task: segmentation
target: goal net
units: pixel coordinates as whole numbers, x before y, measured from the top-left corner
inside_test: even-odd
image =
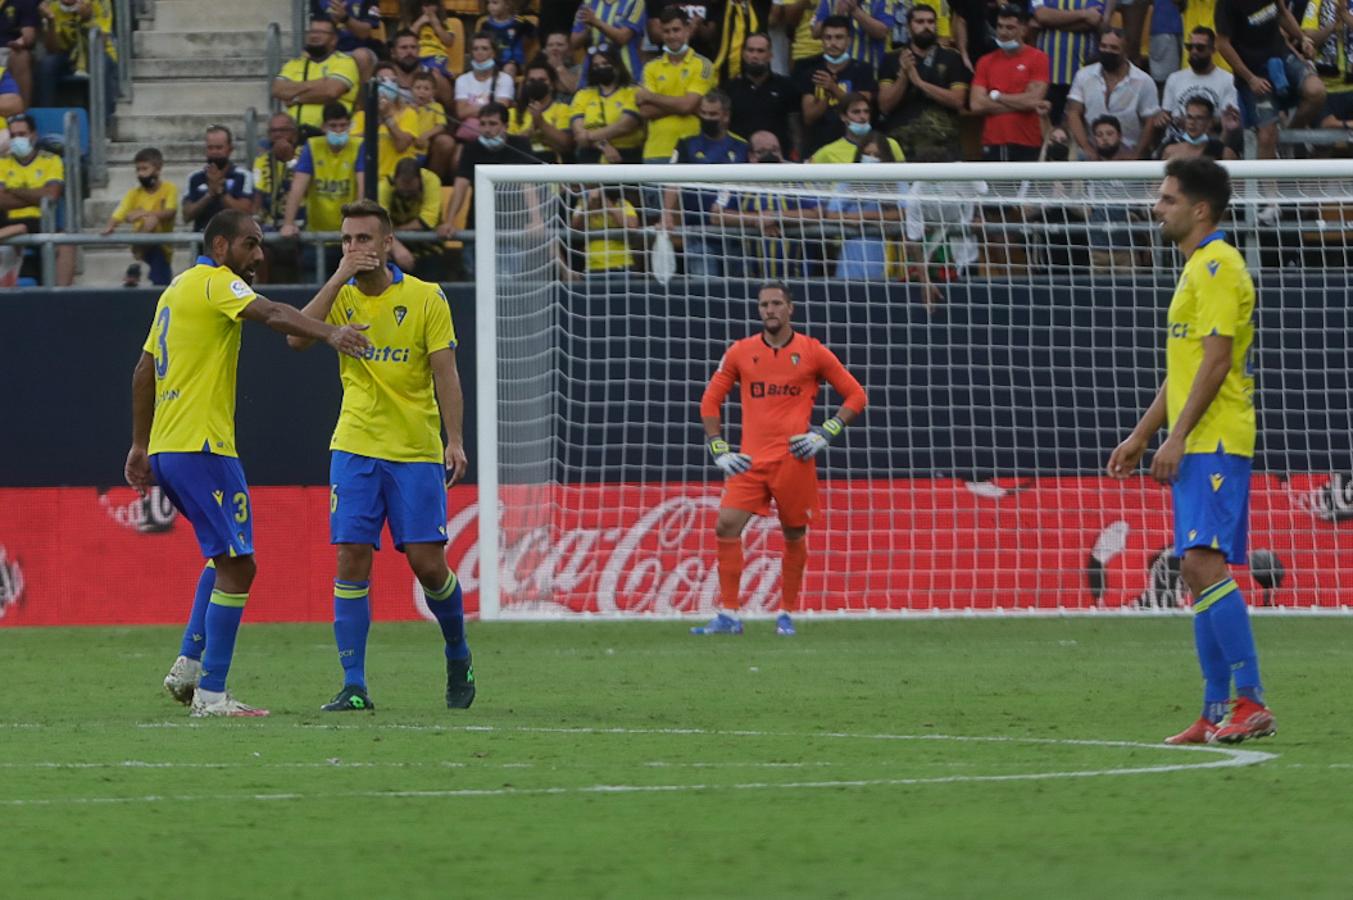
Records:
[[[1142,472],[1123,482],[1103,475],[1108,454],[1134,425],[1164,377],[1164,318],[1183,260],[1160,236],[1151,216],[1163,165],[1124,162],[1004,165],[484,166],[476,174],[476,322],[481,608],[483,616],[707,615],[717,602],[714,526],[724,481],[706,449],[699,417],[700,396],[729,343],[761,331],[754,298],[765,280],[783,280],[794,292],[794,326],[831,349],[868,391],[869,408],[819,459],[820,505],[809,531],[803,611],[874,614],[1176,609],[1187,604],[1172,546],[1170,492]],[[1250,565],[1236,574],[1255,607],[1338,609],[1353,603],[1353,466],[1350,412],[1353,171],[1345,161],[1231,163],[1235,197],[1222,227],[1247,258],[1258,292],[1255,363],[1259,430],[1250,509]],[[743,613],[771,612],[779,601],[782,536],[773,511],[744,532]],[[741,439],[737,388],[724,406],[724,435],[735,447]],[[824,384],[813,420],[830,416],[842,399]]]

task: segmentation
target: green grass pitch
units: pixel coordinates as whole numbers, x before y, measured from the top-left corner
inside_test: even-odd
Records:
[[[470,624],[481,693],[471,711],[445,710],[439,634],[431,623],[375,624],[367,669],[377,713],[320,714],[340,680],[329,627],[244,625],[230,684],[241,699],[273,709],[268,721],[192,720],[159,689],[179,639],[172,628],[0,631],[5,696],[0,716],[0,897],[282,897],[1192,898],[1353,896],[1353,757],[1348,710],[1353,618],[1259,618],[1255,626],[1278,736],[1240,746],[1243,754],[1160,748],[1158,741],[1197,717],[1200,691],[1187,618],[802,622],[799,637],[779,640],[763,620],[739,638],[693,638],[682,623]]]

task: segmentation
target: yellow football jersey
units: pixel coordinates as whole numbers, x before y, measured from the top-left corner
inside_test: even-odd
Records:
[[[126,220],[129,213],[133,211],[162,212],[169,210],[177,211],[179,203],[179,193],[177,187],[171,182],[162,179],[154,191],[148,191],[139,185],[126,193],[113,213],[111,219],[120,223]],[[139,219],[135,227],[137,232],[151,232],[166,233],[174,231],[174,219],[162,219],[152,228],[146,227],[146,219]],[[172,262],[173,246],[165,243],[162,247],[167,259]]]
[[[367,296],[352,281],[341,288],[326,320],[333,324],[361,323],[370,326],[364,333],[373,344],[362,359],[339,355],[339,367],[344,397],[330,449],[397,462],[444,462],[440,417],[429,358],[433,352],[456,348],[457,342],[448,302],[440,287],[408,275],[392,265],[393,282],[380,296]]]
[[[305,56],[292,59],[284,64],[277,78],[284,81],[297,82],[315,81],[324,78],[334,78],[346,84],[348,89],[338,99],[352,112],[356,100],[360,76],[355,60],[346,53],[336,51],[321,62],[316,62]],[[289,105],[286,111],[292,115],[300,126],[323,127],[323,103],[307,103]]]
[[[64,165],[61,157],[41,149],[25,166],[10,154],[0,159],[0,187],[37,190],[54,181],[64,183]],[[39,205],[11,209],[8,213],[9,220],[31,219],[40,218],[41,212]]]
[[[557,163],[559,157],[552,147],[543,141],[536,140],[532,137],[535,130],[535,114],[528,109],[523,111],[514,106],[509,111],[508,133],[511,135],[524,136],[531,139],[531,149],[536,154],[552,156]],[[551,126],[567,133],[570,129],[571,109],[567,103],[553,102],[542,111],[542,119]],[[629,146],[638,145],[633,143]]]
[[[351,136],[344,147],[336,151],[329,147],[325,137],[311,138],[302,149],[295,172],[311,175],[305,200],[308,231],[338,231],[341,226],[341,207],[357,199],[358,180],[363,170],[363,160],[361,134],[350,130]]]
[[[1231,366],[1214,400],[1186,439],[1186,453],[1225,453],[1249,457],[1254,453],[1256,422],[1253,400],[1254,382],[1251,361],[1254,332],[1255,289],[1240,252],[1226,242],[1224,233],[1218,231],[1206,237],[1186,264],[1169,307],[1166,356],[1167,370],[1167,415],[1171,429],[1184,406],[1203,360],[1203,338],[1216,335],[1232,338]]]
[[[403,159],[416,157],[418,153],[416,142],[410,143],[403,152],[396,151],[388,126],[382,123],[378,130],[378,153],[379,175],[383,179],[392,175],[398,162]],[[419,126],[418,114],[413,107],[404,106],[393,115],[399,129],[417,138]],[[359,139],[365,137],[365,110],[358,110],[351,120],[350,133]]]
[[[590,129],[602,128],[615,123],[624,115],[632,115],[641,124],[638,129],[613,139],[609,143],[619,149],[631,149],[644,145],[645,132],[635,96],[636,87],[632,85],[616,89],[605,95],[596,87],[581,88],[574,96],[569,109],[570,120],[581,119],[584,127]]]
[[[434,128],[447,126],[448,122],[448,117],[443,106],[438,101],[430,101],[426,106],[412,106],[417,118],[415,138]],[[426,145],[419,149],[426,150]]]
[[[709,60],[689,49],[681,62],[672,62],[666,52],[645,65],[642,87],[656,94],[671,97],[681,97],[693,93],[702,96],[717,85],[713,68]],[[643,152],[644,159],[670,159],[679,140],[699,133],[699,117],[693,115],[669,115],[649,121],[648,133]]]
[[[155,408],[148,452],[204,452],[236,457],[235,437],[236,378],[241,335],[240,313],[257,295],[235,272],[205,256],[198,258],[195,265],[176,277],[160,296],[153,322],[143,349],[154,357],[156,380]]]

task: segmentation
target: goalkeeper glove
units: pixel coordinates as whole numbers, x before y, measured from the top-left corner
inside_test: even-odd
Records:
[[[722,437],[716,436],[709,440],[708,448],[713,458],[714,464],[723,471],[725,475],[736,475],[746,473],[752,466],[752,459],[748,454],[732,452],[729,444]]]
[[[844,425],[838,418],[832,417],[823,422],[821,426],[813,426],[808,432],[791,437],[789,443],[790,451],[793,456],[801,460],[809,460],[827,447],[830,442],[842,432]]]

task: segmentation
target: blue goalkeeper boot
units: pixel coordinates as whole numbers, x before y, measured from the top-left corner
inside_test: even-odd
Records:
[[[691,635],[713,635],[720,634],[739,635],[743,633],[743,625],[741,620],[724,612],[720,612],[704,626],[691,627]]]
[[[775,634],[779,636],[793,636],[797,633],[788,613],[782,612],[777,616],[776,623]]]

